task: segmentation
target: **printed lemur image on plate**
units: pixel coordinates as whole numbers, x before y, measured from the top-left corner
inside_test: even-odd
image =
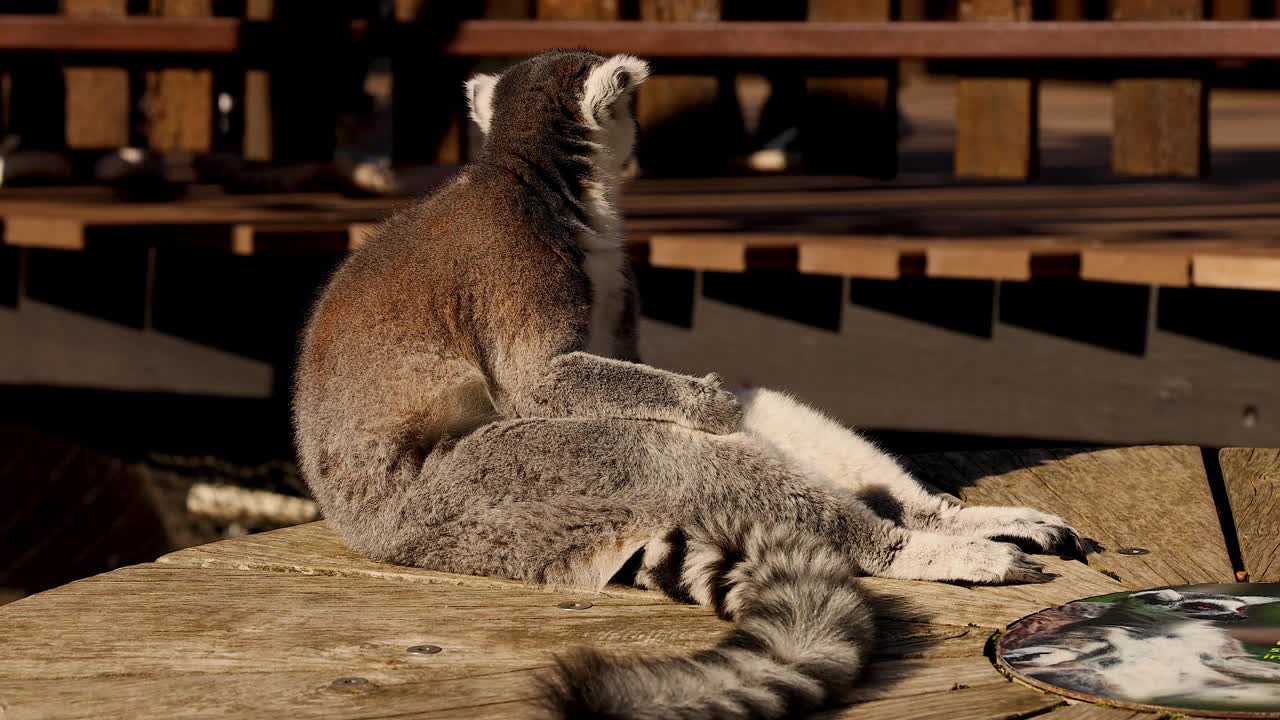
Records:
[[[1280,583],[1259,584],[1197,585],[1119,593],[1085,599],[1030,615],[1012,624],[999,639],[997,654],[1002,667],[1033,685],[1074,697],[1116,706],[1244,717],[1280,717]]]

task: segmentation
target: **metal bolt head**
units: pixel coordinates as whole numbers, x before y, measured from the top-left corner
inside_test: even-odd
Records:
[[[584,601],[566,601],[559,604],[559,609],[572,610],[585,610],[591,608],[594,604]]]
[[[343,677],[333,681],[332,685],[336,687],[354,687],[368,684],[369,681],[365,678],[361,677]]]
[[[1138,556],[1150,554],[1150,550],[1138,547],[1127,547],[1117,550],[1117,553],[1121,555],[1132,556]]]
[[[409,654],[422,655],[432,655],[442,652],[442,648],[438,646],[426,644],[421,645],[417,645],[406,648]]]

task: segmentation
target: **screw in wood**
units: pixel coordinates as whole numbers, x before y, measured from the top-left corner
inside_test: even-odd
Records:
[[[422,655],[432,655],[442,652],[442,647],[426,644],[422,645],[417,645],[406,648],[409,654]]]
[[[1149,549],[1137,547],[1120,548],[1117,553],[1121,555],[1136,556],[1146,555],[1150,553]]]
[[[566,601],[559,604],[559,609],[572,610],[585,610],[591,608],[594,604],[584,601]]]
[[[333,681],[332,685],[336,687],[353,687],[367,684],[368,682],[367,678],[357,677],[343,677]]]

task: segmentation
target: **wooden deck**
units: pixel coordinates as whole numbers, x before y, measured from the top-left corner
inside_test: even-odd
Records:
[[[584,643],[624,653],[681,653],[712,644],[726,626],[705,609],[673,604],[652,593],[612,586],[603,594],[548,590],[492,579],[455,576],[369,562],[350,554],[323,522],[189,549],[66,586],[0,607],[0,706],[6,718],[141,717],[509,718],[530,716],[531,678],[547,667],[551,653]],[[1063,515],[1109,549],[1088,564],[1048,559],[1058,578],[1046,585],[981,588],[876,579],[862,581],[878,608],[880,649],[844,718],[942,718],[968,720],[1038,717],[1047,720],[1133,720],[1144,715],[1079,704],[1007,681],[985,656],[990,635],[1021,616],[1074,599],[1129,588],[1234,580],[1236,575],[1214,501],[1230,496],[1245,569],[1255,581],[1280,581],[1280,553],[1273,525],[1280,489],[1280,450],[1226,450],[1218,457],[1194,447],[1144,447],[1101,451],[1018,451],[920,456],[911,460],[915,471],[973,502],[1031,504]],[[1114,552],[1125,547],[1144,547],[1150,554],[1127,556]]]

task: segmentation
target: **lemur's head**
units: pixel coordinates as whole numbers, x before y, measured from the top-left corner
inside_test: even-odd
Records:
[[[630,55],[603,56],[585,51],[552,50],[541,53],[510,68],[500,75],[479,74],[466,81],[465,88],[471,117],[486,136],[486,144],[502,136],[523,140],[546,138],[547,134],[584,137],[602,146],[604,151],[598,161],[613,164],[612,170],[620,169],[634,151],[636,125],[632,105],[633,92],[649,75],[649,67],[646,62]]]

